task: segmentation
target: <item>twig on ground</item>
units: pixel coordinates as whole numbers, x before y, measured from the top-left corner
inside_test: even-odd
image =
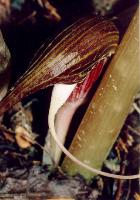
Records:
[[[57,9],[53,6],[52,5],[49,1],[50,0],[37,0],[38,4],[43,8],[45,8],[48,12],[49,15],[44,15],[49,19],[53,19],[57,21],[60,21],[61,20],[61,16],[58,14]]]

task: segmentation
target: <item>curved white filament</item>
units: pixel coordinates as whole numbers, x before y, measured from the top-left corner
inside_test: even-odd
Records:
[[[118,175],[110,173],[104,172],[100,170],[98,170],[84,163],[71,154],[64,146],[60,141],[56,134],[54,125],[54,121],[53,121],[50,116],[49,120],[49,124],[50,132],[54,140],[59,147],[63,152],[66,155],[74,162],[79,165],[92,172],[103,176],[117,179],[122,179],[126,180],[131,179],[135,179],[140,178],[140,174],[132,175]]]

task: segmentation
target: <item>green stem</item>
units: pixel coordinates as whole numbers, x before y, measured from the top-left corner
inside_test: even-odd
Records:
[[[72,154],[80,160],[92,167],[99,169],[101,169],[103,163],[111,149],[121,129],[128,114],[131,105],[133,101],[134,97],[140,88],[139,73],[139,44],[138,29],[139,27],[138,10],[133,18],[131,23],[119,47],[117,52],[109,66],[91,102],[83,119],[72,143],[69,150]],[[72,175],[79,173],[87,179],[94,177],[93,173],[76,164],[66,157],[62,165],[62,169]]]

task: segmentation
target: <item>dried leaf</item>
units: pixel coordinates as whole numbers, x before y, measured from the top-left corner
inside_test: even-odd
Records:
[[[30,146],[34,143],[34,139],[32,139],[30,134],[22,127],[21,126],[17,126],[15,130],[16,136],[15,136],[17,143],[20,147],[24,149],[25,148],[27,148],[32,147]]]
[[[140,194],[137,193],[136,192],[134,196],[135,200],[140,200]]]

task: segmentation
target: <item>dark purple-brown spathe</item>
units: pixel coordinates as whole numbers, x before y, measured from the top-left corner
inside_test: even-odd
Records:
[[[16,83],[14,87],[9,91],[7,95],[0,103],[0,116],[7,110],[23,98],[41,89],[43,89],[51,85],[58,83],[64,83],[69,84],[81,82],[86,76],[89,71],[94,68],[95,64],[104,58],[109,56],[114,53],[118,43],[119,37],[118,31],[116,27],[112,21],[103,19],[102,17],[98,17],[88,16],[90,17],[83,18],[76,22],[61,33],[53,40],[53,42],[42,51],[37,54],[34,60],[27,71]]]

